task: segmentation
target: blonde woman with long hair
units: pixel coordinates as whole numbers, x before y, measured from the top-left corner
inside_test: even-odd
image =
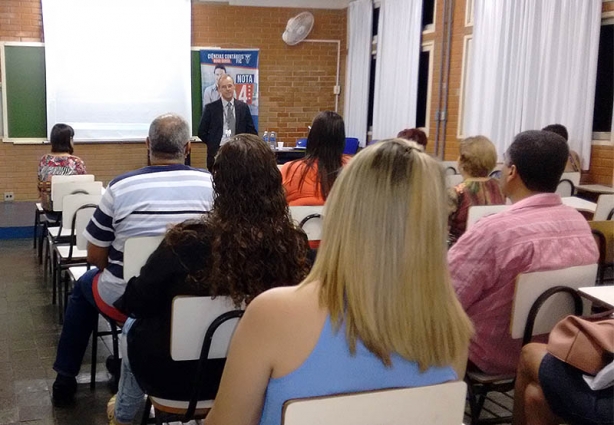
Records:
[[[249,306],[235,333],[215,404],[206,421],[207,425],[281,424],[282,404],[289,399],[388,388],[430,385],[463,378],[472,326],[457,300],[449,281],[446,258],[447,213],[444,174],[438,163],[403,140],[393,139],[369,147],[358,154],[339,176],[327,201],[321,247],[312,271],[299,286],[273,289],[258,296]]]

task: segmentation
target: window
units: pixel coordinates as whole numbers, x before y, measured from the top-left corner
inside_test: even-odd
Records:
[[[472,49],[472,41],[473,35],[465,35],[463,42],[463,54],[462,65],[461,84],[459,104],[459,115],[457,136],[460,140],[465,137],[463,125],[464,118],[464,114],[468,89],[468,79],[470,72],[470,65]]]
[[[428,32],[434,32],[435,14],[436,0],[423,0],[422,15],[422,27],[423,31]]]
[[[431,92],[434,54],[433,56],[434,41],[430,41],[422,44],[422,48],[419,61],[418,88],[418,93],[416,115],[416,128],[423,128],[428,135],[430,116]],[[373,122],[373,115],[375,87],[375,77],[378,25],[380,8],[376,5],[373,12],[373,24],[372,31],[373,35],[372,50],[372,55],[370,69],[369,96],[368,113],[367,122],[369,131],[367,136],[370,142]],[[424,12],[429,2],[433,9],[436,0],[425,0],[423,7],[423,23],[424,21]]]
[[[369,141],[372,129],[373,121],[373,112],[375,88],[375,75],[376,63],[377,41],[380,7],[375,5],[373,12],[372,23],[372,32],[373,36],[371,58],[370,72],[368,110],[367,124],[369,131]]]
[[[424,128],[426,133],[428,134],[430,115],[430,104],[433,61],[433,54],[434,42],[423,43],[420,55],[418,82],[418,91],[416,115],[416,128]]]
[[[613,113],[614,91],[614,18],[609,18],[602,21],[600,36],[595,97],[593,121],[593,139],[609,139],[611,135]]]

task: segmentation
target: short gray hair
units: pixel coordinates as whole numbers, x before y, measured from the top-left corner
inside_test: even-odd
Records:
[[[151,154],[157,157],[167,159],[178,159],[183,157],[186,145],[189,141],[190,137],[190,129],[187,121],[177,114],[167,113],[154,119],[150,126],[148,135],[150,143]]]

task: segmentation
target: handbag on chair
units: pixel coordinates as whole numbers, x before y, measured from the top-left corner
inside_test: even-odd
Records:
[[[571,365],[582,371],[594,376],[614,358],[614,318],[611,318],[612,312],[605,313],[585,318],[570,315],[557,323],[551,332],[548,340],[547,349],[550,354],[562,361]]]

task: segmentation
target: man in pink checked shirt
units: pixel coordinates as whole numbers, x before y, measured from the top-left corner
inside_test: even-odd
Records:
[[[492,374],[516,372],[521,347],[521,340],[512,340],[509,331],[512,304],[516,276],[521,273],[565,268],[596,263],[598,258],[598,251],[588,224],[581,214],[572,208],[562,204],[560,197],[554,193],[566,164],[569,152],[566,141],[557,134],[541,131],[527,131],[517,135],[504,156],[505,163],[501,173],[500,181],[503,193],[514,203],[511,208],[498,214],[483,218],[464,234],[449,251],[448,258],[453,285],[461,303],[474,324],[476,332],[471,342],[469,353],[470,366]]]

